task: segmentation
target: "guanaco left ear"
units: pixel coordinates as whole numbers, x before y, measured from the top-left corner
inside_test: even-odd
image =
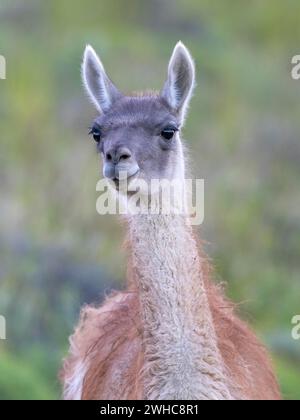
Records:
[[[107,75],[100,59],[92,47],[88,45],[85,49],[82,66],[82,79],[87,92],[90,98],[100,113],[104,113],[112,106],[115,101],[119,99],[122,95]]]
[[[186,114],[187,108],[189,104],[195,83],[195,67],[194,62],[189,52],[182,42],[178,42],[174,50],[169,63],[167,80],[161,93],[161,95],[171,108],[176,111],[183,122]]]

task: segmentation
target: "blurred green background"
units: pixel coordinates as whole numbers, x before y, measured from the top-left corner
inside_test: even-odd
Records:
[[[291,318],[300,312],[300,139],[299,97],[300,83],[291,79],[291,56],[300,53],[300,3],[296,0],[211,1],[207,0],[87,0],[83,2],[67,0],[36,1],[0,0],[0,53],[7,59],[7,81],[0,80],[0,182],[1,200],[0,235],[0,313],[7,319],[7,341],[0,341],[0,399],[58,399],[61,393],[57,373],[68,347],[68,339],[83,303],[97,301],[112,287],[121,287],[125,274],[125,259],[121,248],[122,230],[114,217],[98,216],[95,209],[97,195],[95,187],[100,173],[99,158],[87,134],[89,125],[95,114],[82,89],[80,77],[80,63],[85,44],[90,42],[100,54],[109,74],[124,91],[161,87],[165,78],[167,63],[175,43],[181,38],[195,56],[198,72],[198,85],[184,133],[191,151],[194,173],[206,181],[206,218],[201,230],[209,254],[214,260],[217,281],[227,281],[227,294],[240,304],[240,311],[271,349],[284,396],[288,399],[300,399],[300,343],[291,339]]]

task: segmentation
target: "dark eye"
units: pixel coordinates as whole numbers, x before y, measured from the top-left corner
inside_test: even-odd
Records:
[[[91,129],[89,133],[89,134],[93,136],[93,138],[95,141],[95,142],[99,143],[101,139],[101,131],[99,126],[95,125],[91,128]]]
[[[175,134],[178,129],[175,127],[166,127],[166,128],[162,130],[161,135],[164,139],[169,140],[171,140]]]

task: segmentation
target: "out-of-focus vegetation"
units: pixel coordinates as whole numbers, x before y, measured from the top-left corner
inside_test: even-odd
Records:
[[[34,1],[2,0],[0,7],[0,53],[7,59],[7,80],[0,82],[0,172],[1,207],[0,230],[0,314],[7,318],[7,341],[0,341],[0,398],[51,399],[61,396],[57,373],[68,345],[67,340],[83,303],[100,300],[106,290],[117,285],[125,275],[124,256],[121,249],[121,229],[114,217],[101,217],[96,214],[96,182],[99,177],[99,160],[92,143],[87,137],[88,126],[95,113],[84,95],[80,79],[80,61],[85,44],[90,43],[99,51],[109,73],[123,91],[161,87],[166,73],[167,60],[176,41],[181,38],[192,51],[198,67],[198,86],[184,134],[192,151],[194,174],[206,179],[206,217],[201,236],[208,241],[207,251],[214,259],[218,279],[228,282],[228,294],[237,302],[242,302],[241,312],[272,349],[284,397],[300,399],[300,343],[291,339],[291,318],[300,311],[300,139],[299,99],[300,83],[290,77],[292,55],[299,54],[300,24],[300,3],[296,0],[254,0],[250,2],[194,0],[128,0],[75,2],[68,0]]]

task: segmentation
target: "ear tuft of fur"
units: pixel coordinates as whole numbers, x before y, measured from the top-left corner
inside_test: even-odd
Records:
[[[180,40],[174,48],[168,67],[168,77],[161,94],[171,108],[178,112],[182,119],[184,120],[188,105],[192,95],[193,89],[195,85],[195,67],[193,59],[188,50]]]
[[[107,111],[117,99],[121,97],[121,94],[108,77],[106,73],[103,65],[99,57],[91,46],[87,45],[84,52],[82,67],[82,78],[84,86],[90,98],[100,113],[103,113]]]

